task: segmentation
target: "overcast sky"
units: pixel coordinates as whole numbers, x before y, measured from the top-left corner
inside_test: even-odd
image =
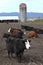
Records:
[[[27,11],[30,12],[39,12],[43,13],[43,0],[0,0],[0,12],[19,12],[19,7],[20,3],[25,3],[27,6]]]

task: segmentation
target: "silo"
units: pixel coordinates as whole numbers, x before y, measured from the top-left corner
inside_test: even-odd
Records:
[[[19,15],[19,19],[21,22],[25,22],[27,19],[27,11],[26,4],[25,3],[21,3],[19,7],[19,12],[20,10]]]

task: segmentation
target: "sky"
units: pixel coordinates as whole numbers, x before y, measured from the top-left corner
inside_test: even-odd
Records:
[[[25,3],[27,6],[27,12],[36,12],[43,13],[43,0],[0,0],[0,10],[1,14],[3,12],[19,12],[19,6],[21,3]]]

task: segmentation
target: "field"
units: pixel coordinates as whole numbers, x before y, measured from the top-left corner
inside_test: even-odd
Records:
[[[43,22],[35,22],[37,21],[33,22],[29,21],[31,22],[19,23],[21,22],[16,23],[12,22],[14,23],[0,23],[0,65],[43,65]],[[24,51],[24,55],[23,59],[21,63],[18,63],[15,55],[14,54],[14,58],[10,59],[9,59],[7,54],[6,45],[5,38],[3,38],[4,33],[8,33],[9,26],[10,27],[12,27],[21,29],[21,25],[25,25],[31,28],[32,30],[32,28],[37,29],[41,30],[40,31],[40,34],[37,34],[40,36],[37,38],[29,38],[27,39],[31,39],[30,46],[31,44],[31,49],[30,50],[26,50]],[[30,30],[26,30],[22,29],[22,30],[27,32],[28,31]]]

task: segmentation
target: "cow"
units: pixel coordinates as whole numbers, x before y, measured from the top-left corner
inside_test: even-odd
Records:
[[[25,34],[24,33],[22,30],[14,28],[9,28],[8,31],[11,35],[18,38],[23,38],[21,37]]]
[[[27,39],[14,38],[8,38],[6,41],[6,43],[8,54],[9,59],[11,54],[11,58],[13,55],[14,52],[19,62],[21,62],[23,54],[25,49],[30,49],[31,48],[30,43],[31,42]]]
[[[37,39],[39,31],[40,30],[32,30],[34,31],[30,31],[26,33],[25,33],[27,37],[32,38],[32,37],[36,37]]]

